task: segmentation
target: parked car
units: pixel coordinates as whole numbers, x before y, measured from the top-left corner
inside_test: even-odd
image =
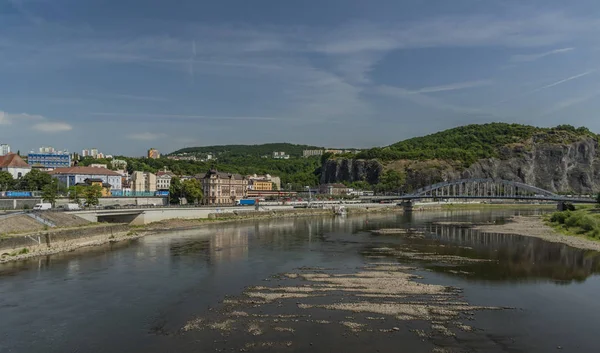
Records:
[[[52,209],[52,204],[48,203],[37,203],[33,208],[33,210],[48,210]]]

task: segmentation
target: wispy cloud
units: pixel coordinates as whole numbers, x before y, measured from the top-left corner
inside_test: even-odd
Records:
[[[123,94],[119,94],[117,95],[111,96],[117,99],[129,100],[140,101],[164,102],[170,101],[168,99],[160,97],[140,96]]]
[[[54,121],[40,115],[34,115],[23,113],[14,114],[0,111],[0,125],[28,124],[35,130],[48,133],[54,133],[72,130],[72,126],[66,122]]]
[[[493,115],[480,109],[460,106],[444,102],[439,99],[402,88],[385,85],[383,85],[376,88],[377,92],[386,96],[404,99],[412,102],[418,105],[431,108],[465,114],[486,115]]]
[[[142,141],[153,141],[161,139],[167,137],[167,135],[163,133],[142,132],[138,133],[135,133],[127,135],[128,138],[133,140]]]
[[[409,91],[413,94],[431,93],[447,91],[459,90],[484,86],[488,86],[493,84],[493,80],[480,80],[476,81],[461,82],[445,85],[427,87],[412,91]]]
[[[541,115],[542,116],[548,115],[569,107],[574,106],[589,100],[596,97],[600,95],[600,90],[596,90],[591,92],[587,92],[587,93],[577,97],[573,97],[559,102],[543,112]]]
[[[268,121],[281,120],[274,117],[246,116],[218,116],[196,115],[165,114],[154,114],[138,113],[134,114],[128,113],[118,113],[98,112],[94,112],[89,115],[100,116],[125,117],[148,118],[164,118],[162,119],[170,118],[174,119],[197,120],[264,120]]]
[[[43,132],[48,133],[55,133],[69,131],[73,129],[73,128],[70,124],[63,122],[42,122],[44,123],[40,123],[33,125],[33,129]]]
[[[540,87],[539,87],[528,92],[528,94],[533,93],[550,88],[557,86],[563,83],[583,77],[584,77],[595,72],[597,70],[588,70],[590,71],[583,72],[583,73],[568,77],[544,86]]]
[[[566,53],[575,49],[571,47],[565,48],[557,49],[541,53],[527,54],[519,54],[511,56],[510,62],[529,62],[537,60],[550,55]]]

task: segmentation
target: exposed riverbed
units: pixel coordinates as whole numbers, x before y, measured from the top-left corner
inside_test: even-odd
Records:
[[[235,351],[344,352],[546,352],[589,352],[597,350],[595,327],[600,310],[597,294],[600,290],[600,253],[587,251],[533,237],[482,232],[468,227],[466,221],[481,224],[501,223],[514,214],[530,215],[536,211],[493,210],[456,211],[403,214],[370,214],[353,216],[277,219],[206,225],[198,229],[175,231],[57,255],[0,265],[0,352],[231,352]]]

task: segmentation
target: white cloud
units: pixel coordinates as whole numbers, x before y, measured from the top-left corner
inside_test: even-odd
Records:
[[[461,82],[445,85],[435,86],[423,88],[410,92],[414,94],[431,93],[447,91],[459,90],[478,87],[487,86],[494,84],[491,80],[480,80],[476,81]]]
[[[140,96],[123,94],[119,94],[119,95],[112,96],[117,99],[140,101],[165,102],[169,101],[168,99],[160,97]]]
[[[529,54],[522,54],[514,55],[510,58],[510,62],[529,62],[537,60],[550,55],[566,53],[571,51],[575,49],[571,47],[568,48],[565,48],[557,49],[541,53]]]
[[[93,112],[89,115],[100,116],[127,117],[137,117],[160,118],[166,119],[168,118],[190,120],[267,120],[271,121],[280,119],[274,117],[246,116],[218,116],[196,115],[167,114],[137,113],[134,114],[130,113],[120,113],[98,112]]]
[[[18,123],[22,121],[37,121],[46,119],[42,116],[38,115],[32,115],[24,113],[19,113],[15,114],[9,113],[2,111],[0,111],[0,125],[8,125],[14,123]]]
[[[142,132],[140,133],[136,133],[128,135],[127,137],[133,140],[144,141],[152,141],[159,140],[159,139],[167,137],[167,135],[163,133]]]
[[[570,98],[559,102],[554,105],[547,110],[543,112],[541,116],[545,116],[566,108],[582,103],[596,97],[600,94],[600,89],[595,91],[589,92],[581,96]]]
[[[42,122],[44,123],[40,123],[33,125],[33,129],[37,130],[38,131],[49,133],[53,133],[69,131],[73,129],[71,125],[67,123],[63,122]]]
[[[554,87],[563,83],[586,76],[595,72],[597,70],[588,70],[590,71],[583,72],[583,73],[568,77],[544,86],[535,89],[527,93],[532,93],[536,92],[553,87]]]

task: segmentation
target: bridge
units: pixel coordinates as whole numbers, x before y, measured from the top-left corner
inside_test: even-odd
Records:
[[[558,202],[559,206],[568,203],[593,203],[597,202],[593,198],[585,197],[570,197],[556,194],[552,192],[533,186],[519,182],[496,179],[487,179],[479,178],[477,179],[464,179],[442,182],[421,188],[412,193],[399,196],[387,196],[377,198],[380,200],[391,200],[404,201],[404,206],[410,206],[414,200],[438,198],[449,199],[463,199],[512,200],[547,201]]]

